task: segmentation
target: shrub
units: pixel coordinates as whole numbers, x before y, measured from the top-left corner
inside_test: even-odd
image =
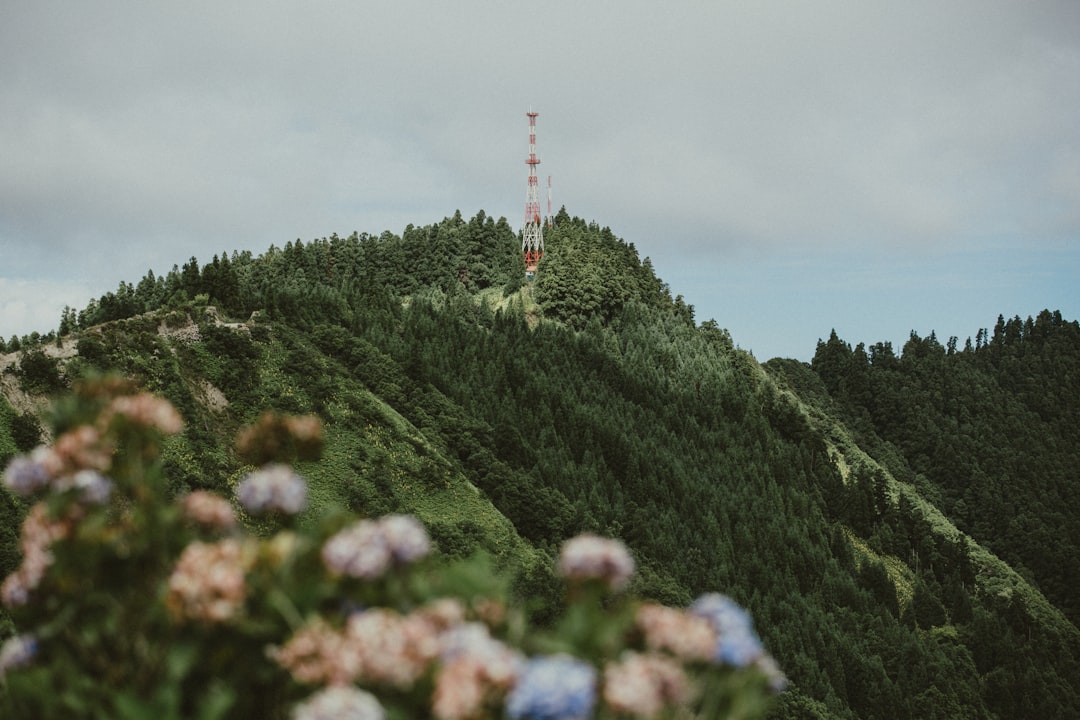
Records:
[[[42,428],[36,417],[30,413],[16,413],[11,420],[11,437],[17,449],[25,452],[33,449],[40,441],[42,433]]]
[[[22,389],[27,392],[48,394],[57,393],[64,389],[64,382],[62,378],[55,359],[48,356],[38,347],[24,352],[20,359],[18,374]]]
[[[634,569],[634,559],[619,541],[584,535],[565,544],[558,565],[567,599],[551,628],[532,628],[481,556],[455,561],[435,555],[425,527],[406,514],[363,519],[335,510],[305,527],[294,516],[306,503],[306,483],[287,466],[319,452],[317,421],[266,416],[242,434],[242,455],[265,464],[239,480],[232,500],[203,490],[171,498],[161,459],[162,440],[182,429],[180,417],[169,403],[109,378],[78,386],[73,397],[56,406],[63,431],[52,445],[12,459],[3,476],[7,491],[32,503],[21,530],[22,563],[0,584],[0,595],[18,630],[0,646],[0,705],[5,717],[208,718],[432,717],[447,720],[502,716],[520,719],[635,716],[722,717],[737,708],[740,718],[760,715],[784,679],[762,647],[744,611],[722,595],[703,596],[688,611],[637,601],[623,590]]]

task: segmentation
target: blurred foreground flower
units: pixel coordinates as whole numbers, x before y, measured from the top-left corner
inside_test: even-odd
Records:
[[[230,503],[223,498],[211,492],[203,490],[196,490],[183,497],[180,502],[184,515],[195,523],[207,529],[223,531],[232,529],[237,523]]]
[[[259,466],[275,462],[291,462],[295,460],[317,460],[321,454],[322,444],[322,425],[320,420],[313,416],[292,417],[266,411],[257,422],[241,431],[237,439],[237,450],[240,457],[253,465]]]
[[[517,683],[506,699],[506,712],[512,719],[543,720],[583,720],[591,715],[596,699],[597,672],[593,666],[581,660],[565,655],[532,658],[526,664]]]
[[[237,487],[236,493],[239,503],[247,510],[255,514],[278,512],[288,515],[294,515],[304,510],[307,505],[307,483],[289,465],[274,463],[246,475]]]
[[[425,529],[414,517],[401,515],[389,515],[377,520],[359,520],[328,539],[322,549],[322,558],[327,568],[333,573],[361,579],[372,579],[380,577],[391,567],[408,564],[424,557],[431,551],[430,540]]]
[[[251,559],[240,540],[227,539],[216,543],[193,542],[185,548],[168,582],[168,594],[166,602],[172,611],[179,617],[213,622],[223,622],[233,617],[243,605],[246,591],[245,573]]]
[[[112,481],[95,470],[86,469],[77,472],[72,475],[66,475],[56,479],[53,484],[55,490],[59,492],[74,491],[74,495],[79,502],[97,505],[108,503],[113,487]]]
[[[619,590],[626,586],[635,569],[634,561],[623,543],[617,540],[606,539],[592,534],[582,534],[566,542],[562,547],[559,560],[559,572],[570,581],[600,580],[612,590]]]
[[[32,506],[22,525],[20,545],[23,557],[20,567],[6,578],[0,588],[0,598],[8,608],[24,605],[29,601],[31,594],[39,585],[54,560],[52,549],[53,543],[68,536],[71,531],[72,522],[68,520],[56,520],[50,516],[47,506],[40,502]]]
[[[450,630],[441,637],[441,653],[442,665],[436,678],[432,707],[435,716],[441,720],[462,720],[484,716],[487,709],[493,709],[497,700],[501,698],[517,679],[525,663],[524,656],[491,637],[486,626],[480,623],[466,623]]]
[[[673,608],[654,603],[644,603],[637,611],[636,622],[644,637],[645,646],[653,650],[664,650],[683,660],[709,660],[714,656],[717,640],[717,634],[712,625],[706,618]]]
[[[0,681],[2,681],[9,670],[26,666],[32,662],[37,653],[38,641],[33,635],[25,634],[11,637],[0,646]]]
[[[54,451],[65,472],[76,472],[83,469],[92,469],[104,472],[110,467],[114,450],[112,442],[95,427],[88,425],[81,425],[61,435],[54,444]]]
[[[47,487],[56,473],[60,471],[60,460],[51,448],[44,446],[38,446],[28,455],[19,455],[12,459],[5,470],[3,477],[4,485],[15,494],[24,497],[30,496]]]
[[[689,681],[681,665],[669,657],[626,652],[618,662],[605,667],[603,697],[609,708],[620,713],[646,718],[654,717],[666,707],[680,705],[688,699]]]
[[[183,427],[183,420],[172,404],[149,393],[141,393],[136,395],[126,395],[115,398],[103,415],[103,422],[107,423],[114,415],[124,416],[131,423],[145,427],[155,429],[165,435],[172,435],[180,432]]]
[[[710,593],[700,597],[690,606],[690,612],[704,618],[710,622],[717,633],[717,641],[714,651],[714,660],[742,668],[748,667],[764,654],[764,649],[753,627],[749,613],[727,596],[717,593]]]
[[[335,686],[324,689],[294,708],[292,715],[293,720],[383,720],[386,714],[376,697],[367,692],[355,688],[343,686]]]

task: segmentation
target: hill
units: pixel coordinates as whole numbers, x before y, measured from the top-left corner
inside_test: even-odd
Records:
[[[1028,320],[999,318],[992,332],[982,328],[959,349],[955,336],[943,346],[933,333],[925,339],[913,333],[899,354],[886,343],[853,349],[834,334],[818,346],[812,365],[849,426],[857,430],[862,445],[874,448],[895,474],[916,485],[966,532],[1037,584],[1074,624],[1080,623],[1080,602],[1074,592],[1080,573],[1080,514],[1070,500],[1077,486],[1080,446],[1080,325],[1047,310]]]
[[[517,238],[506,222],[479,214],[392,233],[293,242],[260,255],[225,253],[201,267],[194,258],[166,275],[123,284],[80,311],[65,311],[59,334],[25,342],[5,357],[4,403],[0,403],[0,454],[8,456],[37,442],[45,422],[42,399],[90,372],[119,371],[173,402],[186,419],[185,431],[166,446],[165,465],[176,491],[201,487],[228,491],[243,467],[225,438],[267,409],[320,415],[329,435],[323,462],[301,468],[311,479],[316,502],[343,504],[364,515],[409,510],[428,523],[440,552],[456,556],[485,548],[516,576],[516,592],[535,598],[539,618],[552,602],[551,557],[559,542],[584,529],[625,539],[641,567],[635,592],[675,605],[719,589],[751,609],[763,638],[792,683],[772,713],[779,718],[1075,717],[1080,714],[1080,634],[1053,590],[1026,561],[1020,572],[991,551],[1012,552],[992,533],[979,532],[974,519],[991,516],[979,493],[951,498],[909,447],[868,423],[842,398],[826,361],[756,363],[713,321],[695,324],[693,309],[656,277],[650,263],[608,229],[561,212],[545,235],[548,248],[534,284],[523,284]],[[12,564],[17,505],[6,500],[2,563]],[[1056,463],[1070,458],[1046,443],[1036,446]],[[1058,408],[1063,423],[1077,407],[1065,397]],[[961,498],[971,514],[954,514]],[[1053,519],[1034,513],[1030,526]]]

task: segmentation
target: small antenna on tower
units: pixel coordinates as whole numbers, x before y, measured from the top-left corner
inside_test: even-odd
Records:
[[[547,222],[549,225],[553,223],[552,204],[552,176],[548,174],[547,181]]]
[[[538,183],[536,168],[540,161],[536,154],[535,124],[538,113],[530,109],[526,114],[529,119],[529,156],[525,161],[529,168],[524,220],[522,235],[522,251],[524,258],[527,279],[531,280],[535,275],[537,265],[544,252],[543,235],[541,219]]]

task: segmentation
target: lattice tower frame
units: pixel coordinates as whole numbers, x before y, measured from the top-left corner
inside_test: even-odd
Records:
[[[526,113],[529,120],[529,156],[525,161],[528,166],[528,181],[522,235],[522,251],[525,263],[527,277],[534,277],[539,260],[542,258],[544,251],[543,228],[540,212],[539,185],[536,166],[541,164],[536,152],[536,117],[540,114],[531,110]]]

